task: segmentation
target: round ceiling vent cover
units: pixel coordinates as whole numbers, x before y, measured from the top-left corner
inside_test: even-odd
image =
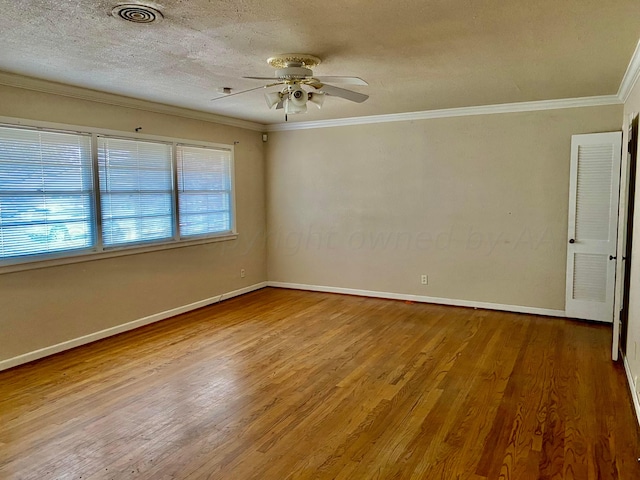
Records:
[[[139,4],[120,4],[112,9],[112,16],[128,21],[136,23],[142,23],[146,24],[151,23],[156,23],[162,20],[163,16],[161,12],[155,8],[147,5]]]

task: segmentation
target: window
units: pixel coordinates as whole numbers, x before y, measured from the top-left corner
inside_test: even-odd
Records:
[[[69,250],[87,249],[94,245],[93,218],[93,185],[90,135],[49,132],[19,128],[0,127],[0,259],[51,253]]]
[[[232,231],[231,193],[231,156],[229,151],[179,145],[177,149],[177,168],[178,176],[180,235],[184,238],[215,233],[228,232]]]
[[[170,144],[129,140],[116,138],[98,137],[98,157],[103,245],[109,247],[142,242],[169,240],[173,238],[172,148]]]
[[[188,145],[157,137],[133,138],[105,135],[101,132],[87,133],[65,132],[18,126],[0,126],[0,266],[139,247],[154,248],[158,245],[229,238],[234,232],[233,189],[233,149],[202,144]]]

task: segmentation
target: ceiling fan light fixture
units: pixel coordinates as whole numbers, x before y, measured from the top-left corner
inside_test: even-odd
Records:
[[[266,92],[264,95],[267,104],[269,109],[273,108],[276,105],[282,100],[282,93],[280,92]]]
[[[325,94],[318,92],[310,92],[308,96],[308,101],[312,103],[318,107],[318,109],[321,109],[325,99]]]
[[[286,97],[284,103],[285,114],[288,115],[306,113],[307,111],[307,107],[306,103],[302,104],[298,104],[293,102],[290,97]]]
[[[308,92],[299,85],[291,85],[288,89],[288,96],[291,104],[295,105],[299,107],[305,107],[308,100]]]

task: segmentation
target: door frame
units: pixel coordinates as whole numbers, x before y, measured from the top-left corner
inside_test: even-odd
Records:
[[[626,351],[626,329],[628,318],[628,306],[631,272],[631,253],[633,234],[633,218],[635,206],[635,193],[638,150],[638,128],[639,116],[637,112],[629,114],[627,126],[623,130],[623,145],[627,145],[626,152],[621,159],[620,196],[618,214],[618,231],[616,275],[616,283],[614,295],[614,309],[612,351],[612,360],[617,361],[621,350],[624,355]]]

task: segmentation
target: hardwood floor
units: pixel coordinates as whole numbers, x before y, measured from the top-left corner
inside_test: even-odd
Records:
[[[610,329],[604,326],[535,316],[289,290],[266,289],[0,373],[0,479],[416,479],[640,479],[639,437],[622,368],[610,361]]]

